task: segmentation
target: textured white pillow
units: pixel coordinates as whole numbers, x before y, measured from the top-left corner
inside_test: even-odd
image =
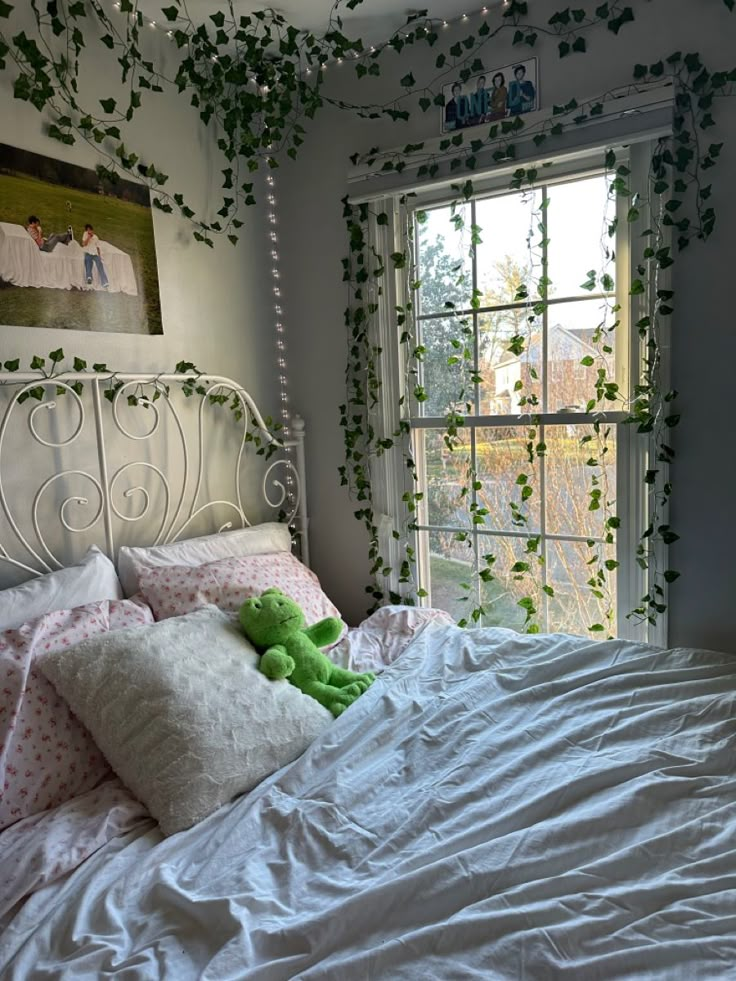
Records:
[[[98,602],[123,599],[123,592],[113,564],[96,546],[92,546],[80,563],[27,581],[18,586],[0,591],[0,631],[16,628],[26,622],[38,619],[50,613],[74,608]]]
[[[204,536],[162,546],[146,547],[121,547],[118,554],[118,573],[126,596],[130,597],[138,591],[140,573],[145,570],[169,566],[183,566],[194,567],[224,558],[247,556],[266,553],[287,552],[291,551],[291,537],[287,524],[270,522],[243,529]]]
[[[257,655],[231,617],[210,606],[182,617],[168,619],[152,626],[118,630],[44,656],[41,669],[79,717],[118,776],[147,807],[166,835],[188,828],[237,795],[251,789],[272,772],[297,758],[333,720],[330,711],[286,681],[270,681],[257,670]]]

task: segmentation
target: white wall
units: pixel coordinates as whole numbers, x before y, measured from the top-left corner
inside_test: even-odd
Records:
[[[278,406],[272,309],[269,300],[265,223],[261,206],[248,209],[240,243],[234,248],[225,238],[216,241],[214,251],[193,241],[189,224],[178,217],[153,212],[164,328],[163,338],[4,326],[0,297],[0,353],[2,360],[18,356],[24,360],[62,345],[68,353],[84,355],[88,361],[103,361],[118,369],[170,369],[181,359],[192,361],[205,371],[229,375],[247,387],[265,413],[275,413]],[[125,144],[171,176],[166,190],[180,190],[197,213],[207,213],[207,203],[214,204],[209,217],[217,210],[223,160],[214,145],[214,134],[205,130],[186,95],[143,93],[144,106],[135,120]],[[83,144],[68,148],[44,135],[41,116],[28,104],[12,99],[12,69],[0,73],[0,141],[93,168],[99,161],[94,151]],[[115,93],[117,65],[114,54],[98,44],[91,44],[85,57],[81,91],[81,102],[95,107],[98,99]],[[173,75],[175,47],[162,32],[149,31],[144,38]],[[9,30],[32,29],[32,17],[17,4]]]
[[[349,154],[377,145],[387,147],[437,134],[437,113],[417,114],[409,124],[364,120],[330,109],[313,126],[300,158],[282,172],[282,205],[290,227],[284,250],[293,402],[307,418],[311,480],[310,498],[313,563],[328,592],[349,619],[358,620],[368,604],[362,590],[368,579],[367,542],[336,472],[343,458],[338,406],[343,401],[346,334],[342,315],[348,297],[341,281],[340,260],[347,252],[340,200],[345,193]],[[683,574],[671,593],[670,642],[736,650],[736,632],[733,628],[736,542],[736,455],[733,451],[733,366],[736,362],[736,332],[728,308],[735,253],[732,229],[736,226],[736,202],[728,184],[736,166],[736,102],[735,98],[717,104],[718,130],[708,130],[707,139],[726,142],[721,164],[713,174],[718,227],[708,245],[694,244],[676,264],[677,313],[673,330],[673,384],[681,393],[682,426],[673,432],[678,458],[672,474],[676,494],[671,520],[683,538],[671,551],[671,565]],[[588,55],[559,61],[554,42],[541,42],[535,52],[541,60],[541,102],[545,105],[593,95],[630,81],[635,62],[650,63],[679,49],[700,51],[712,69],[731,68],[736,62],[736,20],[718,0],[656,0],[636,5],[637,23],[617,37],[603,29],[590,39]],[[329,67],[333,95],[344,100],[383,100],[399,92],[398,81],[410,68],[419,81],[431,79],[436,52],[420,48],[385,58],[384,78],[360,85],[348,64]],[[506,64],[519,55],[502,39],[482,55],[487,64]],[[536,17],[545,21],[561,4],[555,0],[536,0],[531,6]],[[472,23],[442,34],[462,38],[470,32]]]
[[[81,355],[91,364],[98,360],[117,370],[172,371],[179,360],[193,361],[202,371],[232,377],[249,391],[264,415],[278,416],[279,409],[270,253],[264,210],[260,205],[247,210],[239,244],[234,248],[226,239],[216,240],[214,251],[194,241],[187,221],[153,211],[164,331],[163,337],[44,329],[5,325],[0,293],[0,361],[19,357],[26,368],[33,353],[44,355],[61,345],[68,356]],[[221,201],[221,169],[226,165],[214,145],[214,132],[205,131],[187,96],[143,94],[144,105],[125,140],[127,146],[171,176],[166,189],[181,191],[197,213],[214,218]],[[0,142],[92,167],[99,162],[94,150],[82,144],[68,148],[44,135],[42,117],[31,107],[12,98],[13,71],[0,72]],[[29,534],[30,501],[40,482],[63,464],[39,453],[24,425],[16,429],[17,445],[10,430],[3,455],[4,486],[24,531]],[[238,447],[238,428],[229,424],[206,439],[216,463],[205,470],[204,500],[232,497],[234,468]],[[93,44],[85,57],[80,101],[91,106],[108,95],[116,96],[116,61],[108,50]],[[50,511],[42,528],[63,561],[80,552],[91,540],[103,545],[100,523],[88,535],[60,541],[61,526]],[[127,540],[144,543],[164,512],[160,486],[153,485],[150,524],[126,525],[116,529],[117,545]],[[183,475],[176,439],[154,451],[175,492]],[[173,76],[175,48],[162,33],[150,31],[144,36]],[[265,512],[254,480],[244,471],[246,512],[255,520]],[[96,472],[94,449],[75,445],[74,465]],[[0,543],[26,562],[4,520],[0,515]],[[9,30],[32,29],[31,19],[18,3]],[[18,574],[0,562],[0,585],[17,580]],[[80,524],[89,520],[90,510],[76,507],[68,517]],[[126,505],[121,496],[117,503],[132,514],[142,503],[139,495]],[[88,481],[78,488],[97,506]],[[202,522],[191,533],[211,530]],[[129,444],[121,449],[129,460],[132,450]],[[58,416],[72,409],[67,405],[58,409]],[[225,511],[220,524],[233,516]],[[130,474],[140,480],[140,470]],[[0,397],[0,416],[5,407]]]

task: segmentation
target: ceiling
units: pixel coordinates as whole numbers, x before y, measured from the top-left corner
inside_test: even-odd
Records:
[[[365,0],[354,10],[347,10],[343,1],[339,10],[347,34],[361,38],[365,42],[373,43],[384,40],[405,23],[408,14],[421,9],[428,9],[430,17],[454,19],[465,13],[477,13],[483,5],[482,0],[426,0],[413,4],[400,0]],[[273,4],[254,0],[232,0],[237,13],[248,13],[271,6],[286,17],[287,21],[297,27],[313,31],[325,31],[334,0],[274,0]],[[226,0],[187,0],[186,7],[192,19],[205,18],[220,8],[227,13],[228,7]],[[165,0],[146,0],[145,13],[154,18],[160,15],[161,7],[168,5]],[[500,0],[487,0],[489,7],[500,4]]]

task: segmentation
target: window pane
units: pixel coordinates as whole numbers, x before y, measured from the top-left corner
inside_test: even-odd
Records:
[[[548,412],[571,411],[584,411],[589,400],[596,397],[595,384],[599,369],[605,369],[608,381],[615,381],[614,350],[609,353],[602,352],[603,345],[615,349],[615,332],[610,330],[616,322],[616,316],[606,304],[596,299],[592,300],[550,305],[548,309]],[[609,403],[608,407],[620,411],[620,405]],[[594,361],[589,366],[580,363],[590,358]]]
[[[541,191],[502,195],[478,200],[476,204],[476,222],[480,230],[481,243],[477,247],[478,288],[481,293],[481,302],[485,307],[513,302],[519,283],[525,283],[531,296],[536,293],[536,284],[542,273],[539,224],[541,217],[540,211]]]
[[[545,460],[547,508],[546,528],[549,533],[600,538],[604,537],[605,500],[616,501],[616,430],[614,425],[601,426],[601,436],[596,435],[592,426],[586,425],[545,427],[544,438],[547,448]],[[607,451],[603,457],[606,462],[605,472],[598,466],[587,465],[589,461],[600,458],[604,445],[603,435],[608,432],[606,441]],[[591,511],[591,490],[601,490],[600,507]],[[592,485],[592,477],[598,478],[597,486]]]
[[[609,634],[616,635],[615,613],[616,607],[616,572],[604,570],[606,581],[602,588],[598,583],[595,588],[604,595],[603,599],[594,596],[588,581],[597,575],[598,565],[589,566],[590,559],[604,547],[589,548],[585,543],[560,541],[547,541],[546,566],[547,583],[554,589],[554,596],[548,598],[549,631],[587,635],[589,628],[595,624],[603,625],[606,631],[598,633],[601,639]],[[615,556],[615,548],[608,546],[604,558],[612,560]],[[609,606],[615,615],[610,627],[606,617]]]
[[[481,599],[484,612],[482,618],[482,626],[500,626],[516,630],[524,630],[526,621],[526,609],[518,604],[531,600],[537,612],[532,621],[543,628],[542,616],[541,567],[536,556],[527,552],[526,539],[521,539],[480,534],[479,539],[480,568],[489,570],[493,578],[481,584]],[[522,570],[522,566],[528,566],[528,573]],[[489,563],[488,556],[495,560]]]
[[[419,532],[419,546],[426,563],[425,570],[429,579],[420,584],[429,592],[429,604],[434,607],[445,610],[457,620],[470,617],[472,611],[476,606],[476,585],[472,582],[474,555],[470,537],[468,542],[456,542],[454,533],[430,530]]]
[[[472,366],[474,347],[472,321],[456,318],[440,318],[429,320],[419,322],[419,340],[425,351],[419,366],[420,373],[419,377],[427,398],[418,406],[422,416],[445,416],[451,408],[459,407],[462,412],[467,401],[474,402],[475,390],[468,368]],[[470,361],[463,359],[466,348],[470,353]],[[447,363],[458,358],[458,363]]]
[[[547,224],[549,242],[548,261],[548,275],[551,281],[550,298],[583,295],[588,291],[582,288],[589,270],[595,270],[597,275],[604,272],[614,276],[614,264],[610,255],[606,256],[605,251],[614,249],[614,243],[608,234],[608,225],[615,215],[615,208],[608,205],[608,183],[605,175],[550,186],[548,193]],[[595,289],[602,291],[598,283]]]
[[[476,429],[476,454],[478,479],[483,486],[477,493],[478,503],[490,512],[485,519],[486,527],[490,530],[537,532],[540,524],[540,507],[539,484],[534,465],[529,463],[526,450],[527,430],[519,428],[489,427]],[[522,476],[528,479],[525,485],[521,482]],[[532,490],[524,491],[526,485]]]
[[[470,524],[467,498],[460,498],[460,491],[468,482],[467,474],[470,461],[470,432],[466,430],[460,432],[466,443],[452,450],[447,447],[441,430],[415,430],[415,451],[419,459],[423,456],[425,476],[423,489],[425,496],[419,518],[420,523],[454,527]]]
[[[463,229],[456,230],[453,220],[453,212],[449,206],[418,213],[427,217],[424,222],[417,221],[416,233],[418,268],[418,277],[422,284],[419,293],[419,314],[439,313],[446,311],[448,302],[454,304],[456,309],[469,309],[472,295],[472,265],[470,257],[471,241],[471,210],[468,204],[456,209],[455,213],[463,222]]]
[[[479,364],[482,381],[479,387],[479,414],[498,415],[513,415],[540,411],[542,388],[543,365],[542,352],[542,320],[531,326],[526,322],[530,312],[524,309],[479,315]],[[512,348],[511,341],[515,335],[523,337],[523,349]]]

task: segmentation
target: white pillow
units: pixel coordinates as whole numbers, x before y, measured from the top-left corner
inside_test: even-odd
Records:
[[[0,591],[0,630],[14,629],[26,622],[35,620],[50,613],[104,601],[123,599],[123,592],[113,564],[96,546],[92,546],[79,564],[34,578],[18,586]]]
[[[118,573],[126,596],[130,597],[138,591],[140,574],[145,570],[169,566],[181,566],[194,567],[223,558],[247,556],[274,552],[289,552],[291,548],[291,537],[287,524],[272,522],[238,530],[209,535],[161,546],[147,547],[121,547],[118,554]]]
[[[87,728],[107,760],[127,787],[145,804],[166,835],[191,827],[238,794],[249,790],[274,771],[297,758],[332,721],[331,713],[287,681],[270,681],[257,670],[258,656],[231,617],[212,606],[150,626],[115,631],[45,655],[40,667]]]

